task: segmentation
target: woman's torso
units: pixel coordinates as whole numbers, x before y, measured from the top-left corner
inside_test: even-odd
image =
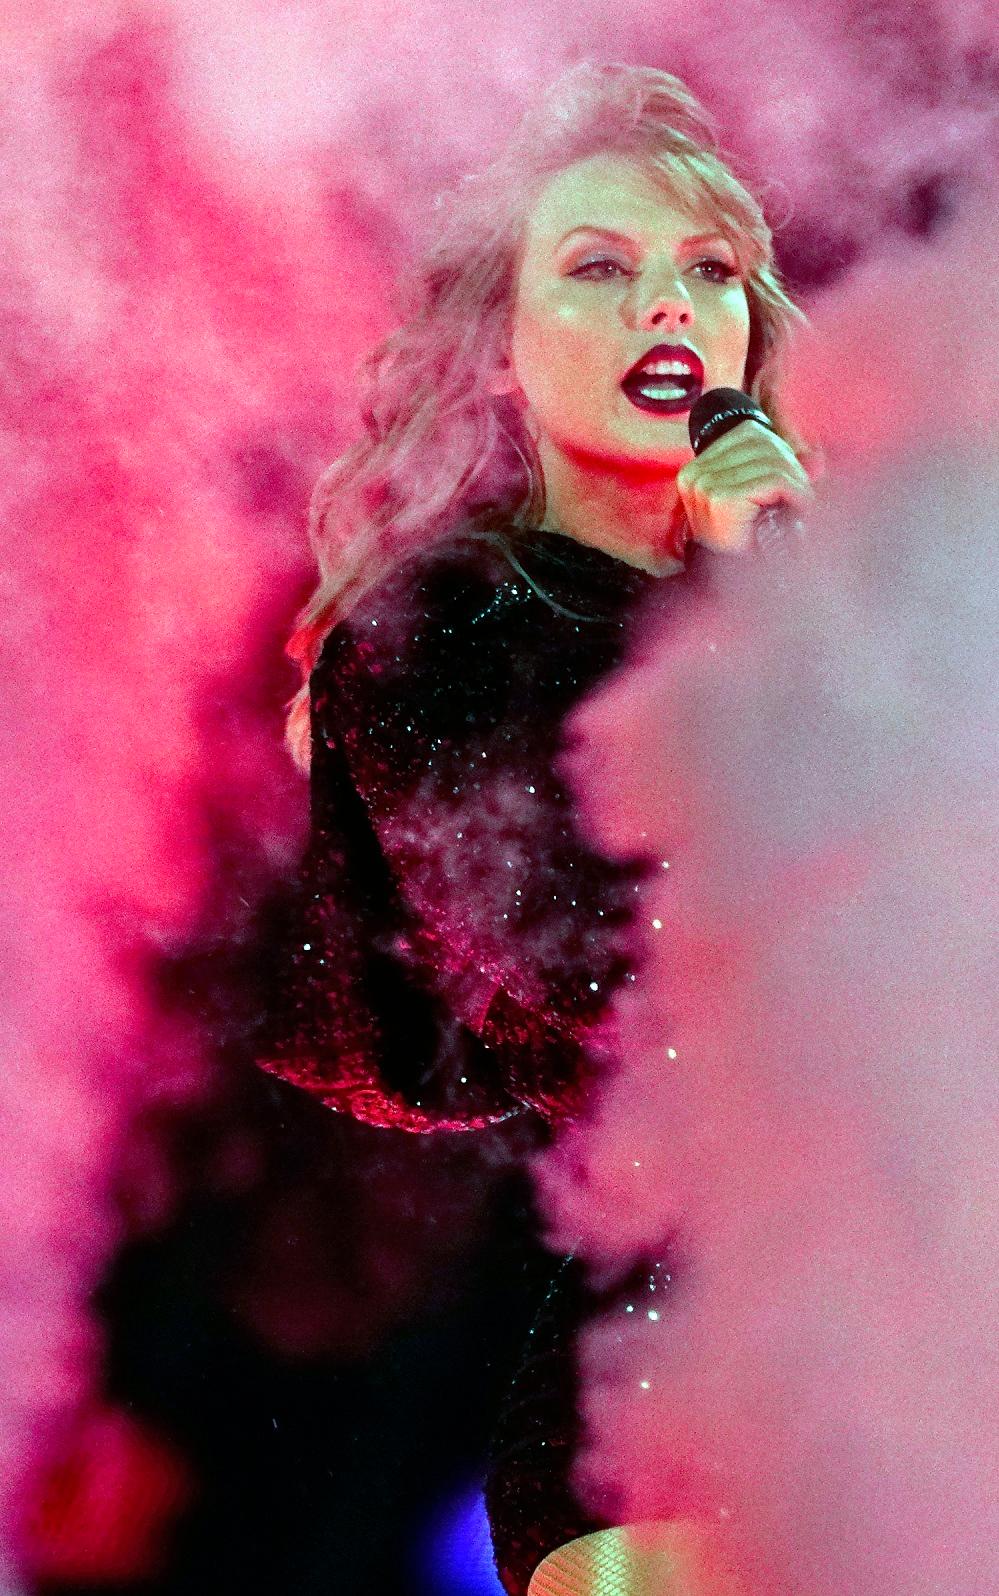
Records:
[[[557,764],[570,712],[624,660],[637,615],[667,584],[601,551],[552,532],[468,528],[412,556],[382,580],[328,636],[310,680],[312,721],[311,832],[302,874],[304,921],[294,949],[285,1037],[265,1064],[363,1118],[413,1129],[460,1128],[533,1108],[550,1120],[578,1105],[586,1074],[585,1041],[617,987],[631,975],[630,922],[645,861],[609,859],[587,843]],[[337,1056],[355,1075],[336,1098]],[[381,1053],[381,1070],[365,1070],[364,1049]],[[350,967],[351,979],[332,991],[333,970]]]

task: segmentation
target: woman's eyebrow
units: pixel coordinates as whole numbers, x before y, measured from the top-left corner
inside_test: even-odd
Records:
[[[590,224],[582,224],[572,229],[559,240],[556,246],[558,248],[577,233],[591,233],[621,243],[630,243],[634,241],[631,236],[612,229]],[[689,236],[680,241],[680,247],[703,244],[709,241],[729,242],[723,233],[713,230]]]

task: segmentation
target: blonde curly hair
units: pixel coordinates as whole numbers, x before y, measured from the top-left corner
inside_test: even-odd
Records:
[[[759,200],[737,173],[735,159],[720,149],[714,122],[681,79],[654,68],[585,62],[565,73],[526,115],[498,160],[437,198],[430,221],[431,235],[404,289],[401,325],[368,354],[360,368],[364,435],[320,476],[310,504],[309,535],[321,575],[318,585],[299,615],[285,651],[301,668],[302,686],[289,705],[286,741],[298,767],[309,769],[309,677],[329,631],[396,562],[468,520],[490,515],[523,526],[539,526],[545,515],[545,483],[537,453],[513,399],[490,392],[486,381],[507,354],[520,244],[532,201],[551,177],[580,159],[602,153],[629,156],[681,206],[706,213],[734,248],[746,283],[750,332],[744,387],[802,461],[816,452],[791,426],[781,404],[782,359],[795,326],[808,320],[790,298],[774,265],[772,235]]]

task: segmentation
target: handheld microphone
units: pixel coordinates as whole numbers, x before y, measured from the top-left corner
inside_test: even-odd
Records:
[[[699,456],[713,441],[746,419],[752,419],[773,430],[769,417],[755,401],[743,391],[726,387],[718,387],[704,391],[691,407],[688,422],[690,440],[695,456]],[[771,557],[779,548],[781,560],[800,551],[805,532],[804,524],[791,505],[779,503],[761,508],[753,524],[754,545],[760,553]]]

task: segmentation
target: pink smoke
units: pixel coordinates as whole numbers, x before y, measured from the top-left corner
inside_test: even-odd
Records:
[[[199,1036],[157,1006],[149,975],[157,957],[202,931],[239,937],[257,894],[294,864],[304,831],[304,791],[279,749],[281,708],[294,683],[263,672],[312,576],[302,530],[310,484],[354,428],[353,365],[391,322],[389,288],[440,183],[489,157],[536,88],[581,55],[646,61],[685,74],[724,120],[730,141],[781,189],[799,252],[812,229],[830,258],[868,251],[877,235],[905,225],[910,197],[954,180],[973,189],[993,156],[995,25],[973,7],[934,6],[874,28],[847,5],[795,6],[673,6],[664,31],[661,7],[601,1],[501,8],[485,30],[476,4],[234,5],[231,0],[140,0],[6,7],[1,58],[5,163],[0,338],[3,350],[5,673],[2,770],[7,1021],[0,1124],[5,1229],[0,1247],[0,1557],[15,1578],[20,1517],[30,1479],[98,1373],[89,1298],[122,1231],[113,1190],[148,1105],[209,1091]],[[867,362],[839,385],[834,360],[817,350],[799,401],[833,449],[871,434],[871,404],[845,409],[844,392],[895,398]],[[943,324],[931,254],[920,315],[880,332],[882,350],[917,351],[918,326]],[[220,891],[211,835],[222,821],[244,858],[240,886]],[[140,1206],[158,1213],[170,1201],[150,1163]]]
[[[26,50],[5,102],[4,467],[6,697],[2,719],[5,866],[2,904],[7,958],[2,1143],[4,1170],[0,1321],[5,1376],[0,1409],[0,1539],[13,1565],[26,1487],[96,1372],[97,1348],[86,1303],[121,1229],[112,1197],[121,1151],[140,1110],[202,1089],[197,1036],[155,1008],[148,977],[157,956],[196,928],[215,891],[206,819],[219,806],[246,841],[245,883],[261,885],[292,860],[301,831],[301,792],[280,748],[280,699],[254,718],[235,698],[237,676],[252,669],[262,633],[289,611],[304,565],[295,511],[331,445],[312,418],[317,393],[332,394],[320,343],[333,337],[337,311],[318,295],[320,241],[315,238],[307,337],[300,271],[283,264],[284,242],[233,204],[185,158],[185,130],[169,95],[163,38],[134,26],[110,41],[86,36]],[[251,502],[261,488],[244,461],[258,458],[289,480],[273,504]],[[225,907],[234,935],[250,905],[234,900]],[[364,329],[362,293],[348,321]]]

